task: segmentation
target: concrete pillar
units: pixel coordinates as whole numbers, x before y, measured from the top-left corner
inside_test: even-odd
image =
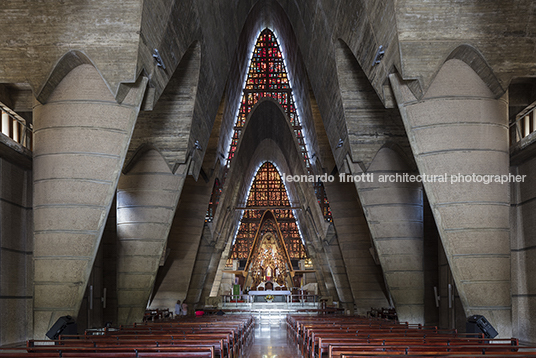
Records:
[[[118,104],[98,72],[93,66],[85,64],[74,68],[61,81],[44,104],[37,104],[34,108],[34,219],[34,337],[41,339],[56,320],[63,315],[77,316],[101,237],[145,89],[147,78],[142,78],[133,86],[122,103]]]
[[[397,74],[390,75],[390,79],[418,167],[421,174],[447,175],[449,182],[425,182],[424,184],[452,272],[466,315],[482,314],[492,323],[502,337],[511,337],[510,259],[509,230],[509,184],[492,183],[486,184],[470,181],[460,182],[459,174],[466,175],[478,174],[509,175],[509,159],[507,113],[508,105],[504,98],[496,99],[492,92],[472,68],[458,59],[451,59],[444,64],[421,100],[417,100]]]
[[[316,253],[315,260],[314,259],[315,268],[323,274],[324,280],[326,295],[333,297],[333,301],[339,301],[339,299],[336,286],[333,279],[326,257],[325,253],[321,252],[320,253]]]
[[[215,246],[211,255],[210,260],[206,268],[206,275],[203,286],[199,301],[201,304],[205,304],[206,298],[210,297],[214,282],[216,281],[216,275],[218,271],[218,266],[220,262],[222,254],[222,250],[218,250]]]
[[[213,241],[209,226],[205,223],[201,240],[197,254],[185,302],[192,305],[199,304],[203,305],[205,300],[201,301],[201,296],[206,280],[210,275],[211,271],[215,271],[214,269],[210,270],[212,258],[215,251],[215,242]]]
[[[104,262],[103,269],[103,287],[106,291],[102,293],[106,301],[103,301],[103,322],[112,322],[112,325],[117,325],[118,320],[117,297],[117,219],[116,198],[114,198],[112,204],[101,240],[101,246],[103,253],[103,258]]]
[[[326,238],[323,247],[326,260],[333,279],[340,302],[344,305],[353,306],[354,300],[344,260],[341,251],[337,235],[335,231],[334,225],[331,224],[326,234]]]
[[[374,180],[358,180],[354,181],[382,268],[388,289],[394,302],[399,320],[414,323],[424,324],[424,283],[423,260],[423,196],[421,184],[417,182],[403,182],[381,181],[382,176],[401,174],[413,174],[401,156],[389,147],[384,147],[377,152],[367,171],[367,175],[373,176]],[[351,175],[358,176],[364,173],[359,165],[350,163]]]
[[[190,176],[185,179],[184,189],[180,198],[180,202],[174,217],[168,240],[169,255],[164,266],[159,275],[154,297],[151,303],[150,308],[168,308],[172,311],[177,300],[184,301],[188,292],[204,226],[204,221],[212,189],[212,183],[207,183],[201,178],[197,181]]]
[[[331,277],[327,278],[324,271],[325,267],[325,257],[321,251],[319,254],[311,244],[308,248],[308,252],[309,256],[312,260],[315,273],[315,278],[314,282],[317,282],[318,286],[318,294],[321,296],[330,296],[331,292],[335,291],[332,283],[333,282]],[[329,290],[328,287],[332,288],[334,290]],[[331,274],[328,275],[331,276]],[[328,283],[325,282],[328,281]]]
[[[350,183],[342,183],[337,180],[332,183],[328,182],[324,183],[327,195],[330,200],[330,204],[336,229],[336,234],[340,249],[340,254],[343,260],[351,290],[358,314],[365,314],[372,307],[388,307],[389,303],[386,296],[386,292],[381,267],[375,263],[370,251],[372,245],[368,225],[358,201],[357,194],[354,184]],[[339,284],[333,274],[334,281],[338,288]],[[344,296],[339,291],[339,296],[342,302]]]
[[[133,166],[127,174],[122,175],[118,183],[117,196],[117,222],[118,252],[117,275],[118,309],[118,324],[131,324],[142,320],[154,284],[160,261],[164,251],[173,219],[186,176],[187,165],[182,165],[176,173],[172,173],[165,160],[157,150],[150,150],[143,155]]]

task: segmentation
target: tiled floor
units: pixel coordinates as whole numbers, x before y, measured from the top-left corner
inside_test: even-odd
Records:
[[[291,340],[287,340],[287,332],[285,324],[277,325],[271,324],[273,325],[256,325],[255,332],[255,338],[244,351],[243,357],[252,358],[287,358],[301,357],[300,353]]]

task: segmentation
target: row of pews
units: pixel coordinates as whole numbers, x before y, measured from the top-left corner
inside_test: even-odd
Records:
[[[151,321],[153,322],[159,320],[167,319],[169,318],[173,318],[173,312],[169,311],[169,309],[165,308],[167,309],[149,309],[145,311],[143,319],[143,322]]]
[[[96,334],[72,335],[60,335],[57,340],[28,340],[24,350],[11,348],[0,349],[0,357],[93,357],[97,358],[110,357],[165,357],[182,358],[186,357],[227,358],[233,358],[238,357],[254,335],[254,318],[250,315],[231,315],[223,316],[184,317],[179,319],[156,322],[146,322],[129,326],[122,326],[117,329],[105,329]]]
[[[289,340],[298,346],[303,356],[309,358],[335,357],[339,358],[370,357],[398,357],[402,356],[421,357],[479,357],[483,355],[494,357],[536,357],[536,347],[524,347],[519,345],[519,341],[515,338],[503,339],[493,339],[485,338],[483,334],[467,333],[459,333],[455,330],[440,330],[435,327],[430,327],[414,324],[402,323],[380,318],[348,316],[318,316],[288,315],[286,321]]]

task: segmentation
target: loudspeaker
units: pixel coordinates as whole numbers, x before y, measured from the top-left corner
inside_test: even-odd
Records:
[[[74,320],[71,316],[61,316],[56,322],[49,330],[46,335],[49,339],[54,340],[58,339],[59,335],[63,334],[68,335],[77,335],[78,333],[77,326]]]
[[[495,338],[498,334],[498,333],[485,317],[481,315],[473,315],[468,318],[466,324],[466,333],[483,333],[486,338]]]

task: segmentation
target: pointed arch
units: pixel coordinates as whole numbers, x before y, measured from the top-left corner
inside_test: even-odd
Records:
[[[258,169],[253,180],[250,185],[248,194],[239,228],[234,238],[233,247],[230,254],[230,259],[244,260],[250,257],[255,244],[255,238],[258,232],[264,223],[263,219],[267,211],[271,211],[273,217],[279,219],[280,223],[276,223],[275,227],[272,227],[270,231],[278,232],[284,240],[285,251],[288,257],[299,260],[307,257],[298,223],[293,212],[293,207],[290,200],[284,183],[281,178],[279,171],[273,163],[265,161]]]
[[[251,267],[251,266],[258,257],[264,235],[263,230],[264,226],[269,222],[273,222],[276,230],[270,231],[275,238],[275,244],[278,251],[282,253],[281,257],[284,265],[284,271],[282,275],[286,279],[294,276],[294,272],[289,253],[283,239],[283,235],[278,224],[277,215],[271,210],[266,210],[262,215],[259,226],[255,234],[252,246],[247,259],[246,264],[244,269],[247,274]]]
[[[97,71],[108,88],[110,89],[108,84],[90,58],[83,52],[75,50],[71,50],[63,55],[56,64],[45,82],[37,92],[36,99],[43,104],[47,102],[49,97],[62,80],[75,68],[81,65],[86,64],[93,66]],[[112,90],[109,94],[113,95]]]
[[[457,47],[448,55],[443,63],[439,68],[431,82],[432,83],[437,75],[441,70],[445,63],[452,59],[457,59],[464,62],[475,71],[481,79],[482,79],[497,98],[501,97],[506,91],[501,84],[495,75],[493,70],[484,57],[481,52],[471,45],[464,44]]]
[[[249,66],[238,111],[233,133],[227,154],[224,174],[221,180],[224,182],[238,148],[241,136],[250,120],[251,116],[263,101],[272,101],[279,109],[288,123],[297,143],[298,152],[301,154],[306,171],[312,175],[312,168],[306,141],[291,86],[290,75],[287,71],[284,56],[277,38],[273,31],[266,27],[260,32],[252,52]],[[318,195],[317,199],[322,208],[326,222],[332,220],[331,212],[322,182],[316,182],[315,191]],[[213,214],[207,212],[207,218],[211,218]]]
[[[165,159],[171,171],[176,172],[179,165],[188,161],[188,157],[193,155],[195,143],[195,136],[192,132],[194,111],[201,67],[201,49],[199,41],[194,41],[190,46],[181,59],[163,92],[159,97],[157,103],[153,105],[154,98],[146,98],[146,102],[152,103],[147,105],[148,110],[142,111],[138,117],[125,162],[128,163],[135,159],[136,152],[144,146],[149,145],[157,149]],[[148,91],[147,97],[154,96],[154,91]]]
[[[137,149],[127,162],[126,160],[122,170],[122,174],[128,174],[138,161],[142,159],[148,152],[153,151],[158,153],[162,158],[165,162],[165,158],[161,152],[158,148],[151,144],[144,143],[140,146]]]
[[[266,28],[261,31],[258,37],[251,56],[250,63],[236,120],[235,127],[227,155],[226,168],[230,168],[231,162],[235,154],[242,131],[253,108],[262,98],[273,98],[282,108],[293,130],[299,145],[300,152],[303,157],[306,168],[310,169],[309,156],[299,117],[286,67],[284,56],[277,38],[272,30]]]

